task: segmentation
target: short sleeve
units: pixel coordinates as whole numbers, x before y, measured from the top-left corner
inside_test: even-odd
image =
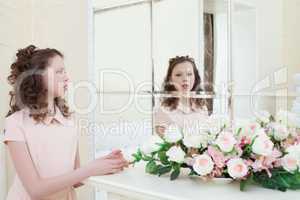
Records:
[[[24,132],[21,127],[17,119],[13,118],[13,116],[6,118],[4,124],[4,137],[3,141],[6,145],[6,142],[11,141],[20,141],[25,142]]]
[[[157,108],[154,112],[154,125],[157,126],[161,126],[165,127],[169,126],[172,122],[172,121],[168,114],[165,110],[161,108]]]

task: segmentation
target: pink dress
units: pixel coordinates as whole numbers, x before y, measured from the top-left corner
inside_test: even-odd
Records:
[[[65,118],[57,107],[55,116],[46,118],[44,122],[40,123],[35,122],[33,118],[29,117],[29,109],[25,108],[11,115],[5,119],[5,131],[4,142],[11,141],[16,141],[25,142],[27,146],[36,169],[41,178],[47,178],[61,175],[73,171],[75,167],[75,162],[78,140],[78,135],[73,120]],[[31,200],[22,183],[17,174],[15,175],[14,181],[8,193],[7,200]],[[76,199],[74,188],[68,188],[44,199],[51,200],[72,200]]]
[[[169,125],[174,124],[178,125],[180,128],[184,128],[194,126],[199,126],[197,127],[202,126],[200,127],[205,126],[206,122],[208,119],[209,115],[206,107],[203,107],[202,109],[191,107],[186,106],[182,104],[181,105],[180,101],[176,109],[172,110],[171,111],[168,107],[164,107],[160,106],[156,108],[155,107],[154,116],[154,126],[159,126],[167,128]]]

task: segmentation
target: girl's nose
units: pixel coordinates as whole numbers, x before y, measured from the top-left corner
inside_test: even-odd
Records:
[[[66,83],[69,82],[69,77],[67,73],[65,73],[64,79],[64,83],[65,81]]]

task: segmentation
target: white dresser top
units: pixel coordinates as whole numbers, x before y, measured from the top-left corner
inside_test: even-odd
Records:
[[[291,191],[283,192],[266,189],[255,186],[248,186],[245,192],[240,192],[238,183],[232,183],[228,184],[222,183],[212,183],[214,182],[205,183],[197,177],[191,178],[183,174],[176,181],[170,181],[168,176],[159,177],[147,174],[144,171],[143,164],[137,164],[134,168],[130,168],[121,173],[107,176],[91,177],[86,183],[97,187],[102,190],[109,192],[118,194],[135,199],[152,200],[207,200],[282,200],[289,200],[298,199],[300,196],[300,191]]]

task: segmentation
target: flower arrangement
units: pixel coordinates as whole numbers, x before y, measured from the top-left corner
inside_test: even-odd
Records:
[[[224,178],[240,182],[240,191],[245,190],[246,186],[254,183],[266,188],[283,191],[300,189],[300,135],[299,126],[295,123],[293,113],[280,111],[275,117],[266,112],[261,112],[255,120],[236,123],[231,128],[226,125],[224,125],[216,131],[185,128],[180,128],[175,125],[170,126],[165,132],[163,137],[155,135],[135,153],[133,154],[134,162],[146,161],[146,172],[155,175],[161,176],[165,174],[170,174],[171,181],[177,179],[183,167],[190,170],[189,176],[198,176],[206,180]]]

